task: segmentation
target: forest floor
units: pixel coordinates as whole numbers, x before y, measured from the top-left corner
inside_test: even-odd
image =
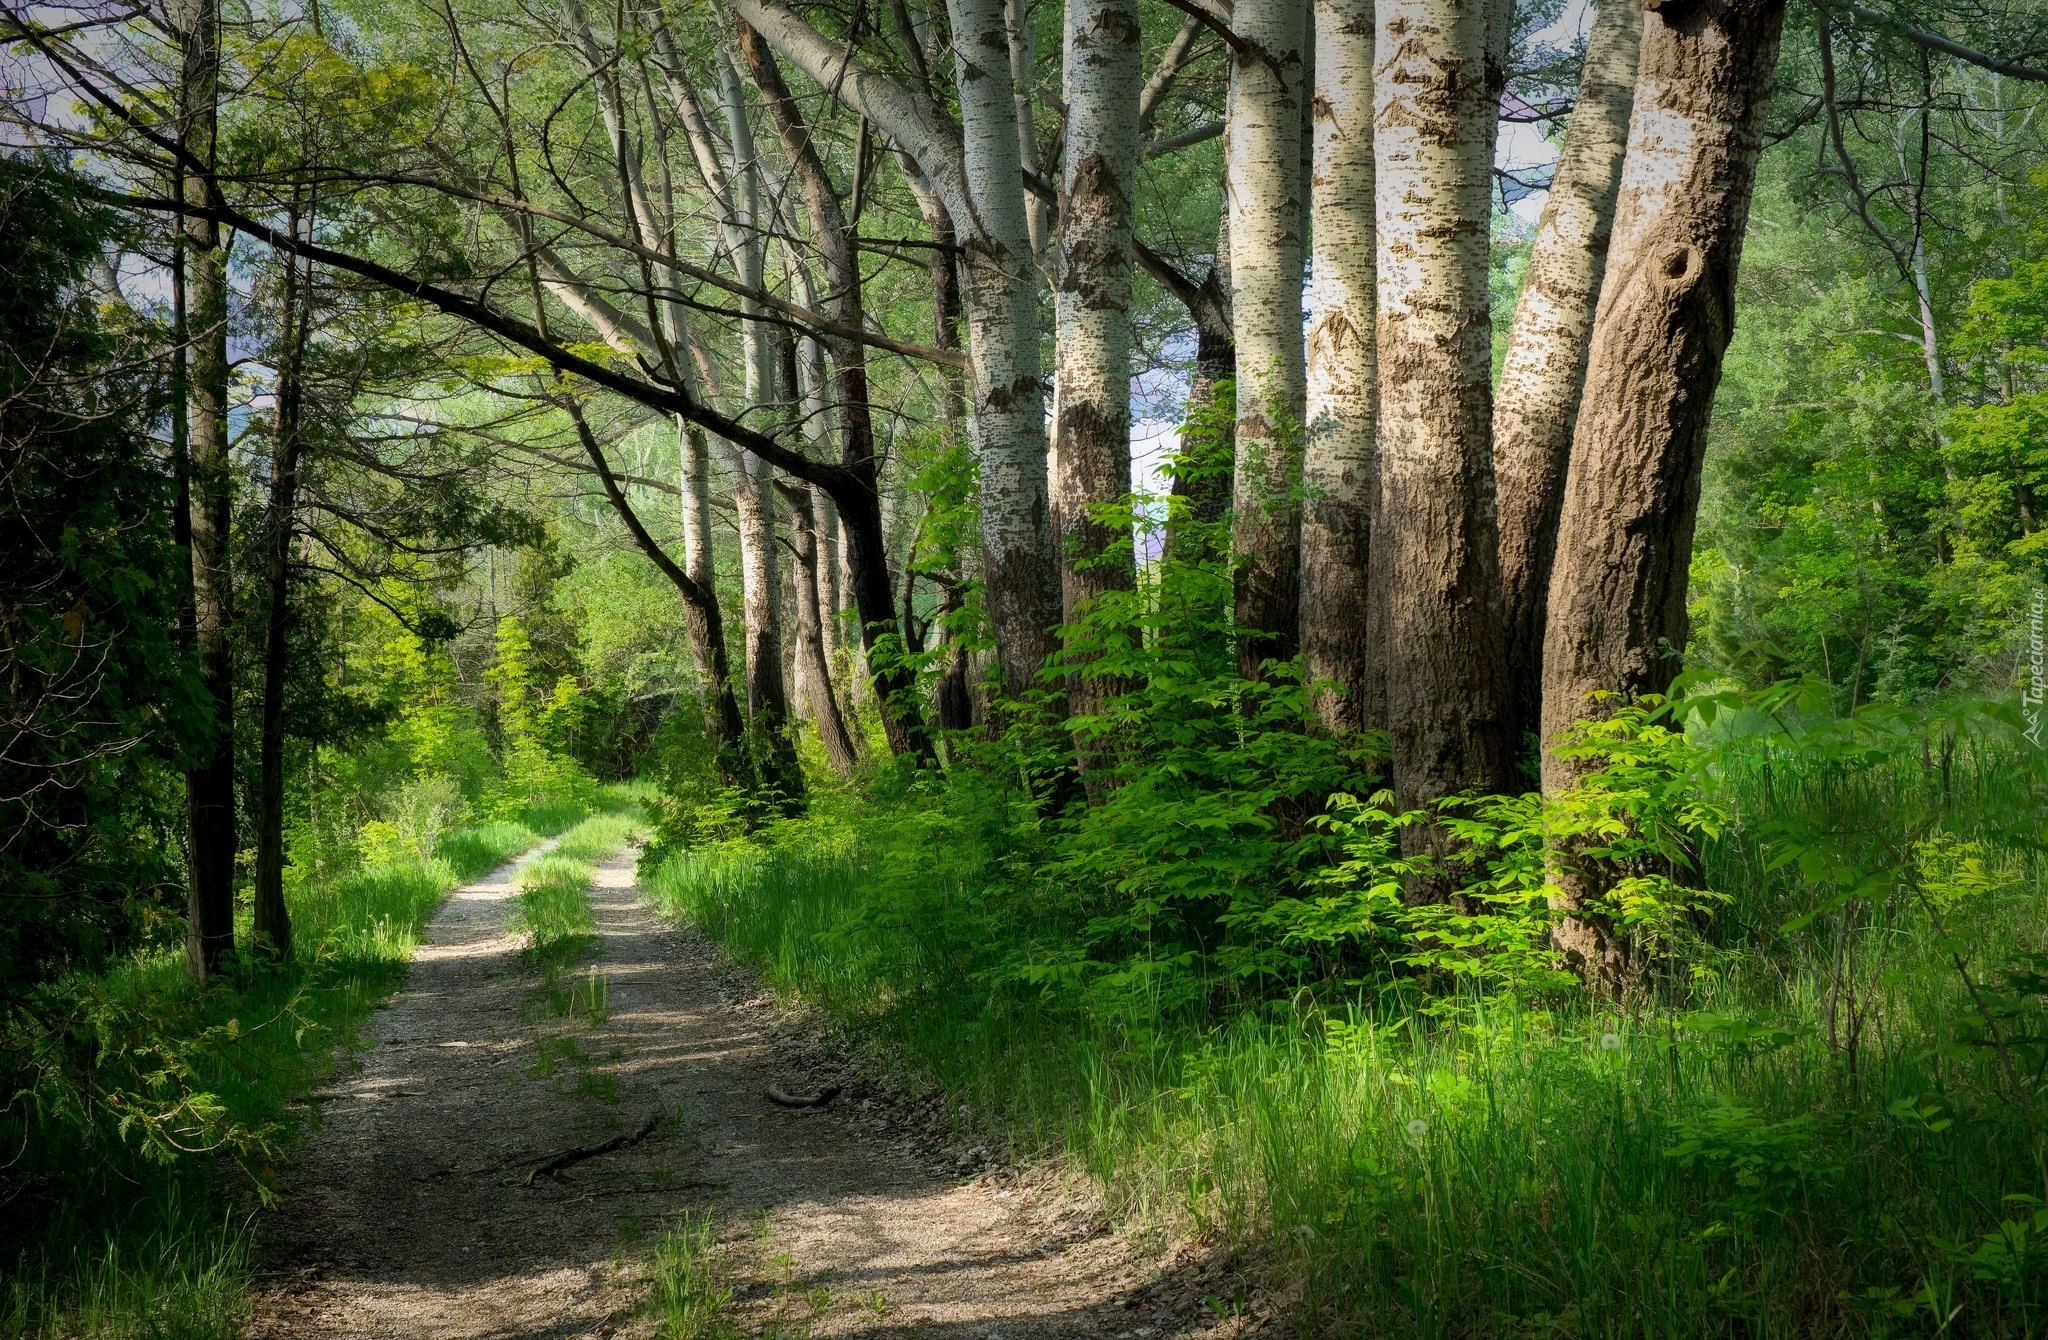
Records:
[[[647,1304],[664,1235],[711,1220],[714,1317],[685,1330],[706,1336],[1151,1337],[1237,1338],[1256,1324],[1247,1281],[1226,1257],[1197,1248],[1144,1246],[1113,1231],[1072,1181],[1050,1167],[1003,1166],[924,1099],[867,1073],[802,1015],[781,1009],[695,930],[668,927],[642,906],[630,849],[598,867],[588,894],[598,933],[575,965],[539,966],[506,923],[517,905],[516,862],[451,895],[435,917],[400,993],[373,1017],[363,1049],[322,1092],[311,1137],[281,1180],[282,1204],[266,1221],[252,1338],[321,1336],[449,1338],[654,1335],[660,1322]],[[828,1108],[783,1109],[765,1091],[810,1094],[835,1083],[842,1091]],[[619,1140],[618,1146],[549,1172],[549,1160]]]

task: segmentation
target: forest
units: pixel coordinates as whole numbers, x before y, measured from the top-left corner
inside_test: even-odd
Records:
[[[0,1340],[570,1336],[2037,1337],[2048,1335],[2048,122],[2048,4],[1995,0],[0,0]]]

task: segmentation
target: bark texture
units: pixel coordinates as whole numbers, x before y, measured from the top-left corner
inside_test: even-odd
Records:
[[[1295,655],[1299,621],[1300,472],[1305,376],[1301,315],[1303,74],[1307,7],[1303,0],[1236,0],[1231,23],[1241,43],[1232,53],[1232,88],[1226,135],[1226,205],[1230,227],[1232,304],[1236,358],[1236,447],[1233,542],[1241,565],[1236,596],[1240,669],[1251,675],[1266,659],[1288,659]]]
[[[1376,306],[1373,134],[1374,0],[1315,0],[1314,165],[1310,182],[1313,248],[1306,358],[1306,398],[1301,543],[1300,643],[1308,676],[1333,685],[1314,698],[1318,717],[1332,730],[1357,730],[1365,725],[1366,689],[1374,667],[1368,632],[1368,571],[1377,425]]]
[[[182,223],[188,334],[185,412],[190,484],[187,524],[190,541],[194,648],[213,720],[199,757],[186,774],[188,867],[188,966],[195,981],[211,979],[233,947],[233,879],[238,840],[236,814],[232,660],[231,471],[228,417],[227,257],[215,222],[189,215]],[[220,46],[219,19],[216,0],[191,0],[180,6],[176,19],[181,47],[181,134],[186,151],[197,162],[210,165],[215,155]],[[208,182],[194,173],[184,179],[185,197],[194,204],[207,204]]]
[[[1645,18],[1637,90],[1610,251],[1561,513],[1544,652],[1543,714],[1544,788],[1551,795],[1569,788],[1588,764],[1558,757],[1553,746],[1576,722],[1603,711],[1591,696],[1605,690],[1631,698],[1667,689],[1688,634],[1685,595],[1709,416],[1733,322],[1737,267],[1753,189],[1763,108],[1769,93],[1785,8],[1784,0],[1723,0],[1685,4],[1668,1]],[[1556,874],[1569,917],[1558,929],[1558,943],[1587,978],[1610,990],[1624,989],[1634,971],[1625,934],[1588,906],[1606,891],[1613,872],[1602,863],[1567,857]]]
[[[1469,788],[1500,791],[1508,785],[1510,756],[1505,744],[1505,676],[1491,457],[1491,332],[1487,286],[1492,153],[1496,112],[1486,76],[1487,7],[1455,0],[1380,0],[1377,9],[1375,153],[1377,192],[1379,415],[1377,521],[1373,534],[1374,594],[1385,606],[1374,625],[1383,635],[1387,722],[1396,794],[1402,808],[1421,808]],[[1430,826],[1403,833],[1410,848],[1435,844],[1441,834]]]
[[[1029,691],[1053,645],[1053,629],[1059,617],[1059,590],[1050,523],[1035,270],[1026,220],[1008,31],[1002,0],[949,0],[963,136],[966,196],[971,216],[979,225],[964,237],[963,260],[981,510],[985,600],[996,637],[1004,685],[1013,696]]]
[[[1091,511],[1123,500],[1130,492],[1130,370],[1133,243],[1132,216],[1139,147],[1140,29],[1136,0],[1067,0],[1063,57],[1068,113],[1061,193],[1056,321],[1059,352],[1051,486],[1064,620],[1072,624],[1105,592],[1131,589],[1136,578],[1131,524],[1100,524]],[[1067,682],[1069,713],[1094,714],[1114,687],[1078,669]]]
[[[1509,743],[1519,754],[1524,738],[1540,728],[1544,626],[1557,525],[1612,228],[1633,100],[1643,21],[1641,7],[1630,0],[1602,0],[1596,11],[1577,97],[1552,186],[1536,233],[1497,390],[1494,418],[1494,460],[1499,503],[1499,541],[1509,680]]]

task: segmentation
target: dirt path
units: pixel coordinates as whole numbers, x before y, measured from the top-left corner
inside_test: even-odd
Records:
[[[437,914],[401,993],[373,1020],[359,1064],[322,1094],[323,1122],[284,1180],[284,1204],[267,1220],[266,1275],[251,1337],[561,1337],[648,1333],[636,1310],[654,1241],[686,1214],[714,1210],[737,1292],[731,1311],[741,1334],[972,1337],[1235,1335],[1236,1322],[1205,1330],[1204,1294],[1231,1295],[1234,1281],[1195,1258],[1154,1266],[1042,1180],[993,1171],[971,1176],[977,1153],[944,1148],[941,1124],[844,1073],[696,934],[666,927],[640,905],[629,852],[601,867],[589,895],[599,934],[589,963],[547,984],[506,929],[517,862],[454,894]],[[830,1110],[782,1110],[764,1095],[769,1084],[806,1093],[833,1081],[847,1086]],[[550,1156],[635,1134],[652,1117],[651,1135],[546,1176],[528,1176]]]

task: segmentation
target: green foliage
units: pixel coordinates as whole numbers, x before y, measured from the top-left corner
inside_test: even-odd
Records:
[[[294,962],[201,994],[186,982],[181,949],[150,951],[103,975],[75,974],[45,988],[36,1013],[8,1019],[0,1047],[32,1061],[16,1100],[0,1118],[0,1132],[19,1153],[9,1172],[8,1194],[41,1233],[0,1237],[18,1279],[42,1279],[34,1291],[16,1290],[9,1325],[28,1335],[50,1325],[81,1326],[103,1311],[90,1334],[226,1335],[243,1308],[247,1281],[243,1217],[224,1230],[231,1208],[224,1188],[209,1174],[221,1158],[234,1163],[262,1196],[297,1128],[290,1104],[329,1072],[335,1048],[349,1046],[373,1005],[397,986],[426,921],[447,891],[478,866],[488,870],[538,840],[516,824],[448,832],[429,859],[402,851],[329,881],[299,884],[287,893],[296,933]],[[146,1331],[147,1317],[176,1318],[193,1330]]]
[[[147,433],[162,391],[140,354],[142,329],[98,309],[81,282],[116,223],[75,178],[43,158],[0,157],[0,437],[0,690],[0,946],[0,1016],[22,1009],[42,984],[65,971],[96,968],[131,950],[172,937],[182,859],[174,834],[183,818],[175,764],[210,729],[210,713],[175,634],[183,561],[166,524],[175,483]],[[0,1091],[12,1091],[18,1058],[0,1054]]]
[[[819,801],[809,818],[672,848],[648,879],[659,908],[697,923],[770,980],[900,1048],[922,1072],[1024,1148],[1058,1147],[1095,1173],[1128,1218],[1270,1252],[1308,1330],[1453,1336],[1494,1325],[1505,1333],[1779,1335],[1954,1321],[1975,1335],[2029,1335],[2040,1305],[2039,1138],[2023,1098],[2048,1036],[2048,967],[2022,951],[2048,929],[2048,895],[2036,857],[2043,760],[2019,752],[2011,711],[1977,706],[1934,715],[1881,706],[1832,717],[1826,684],[1625,704],[1567,744],[1593,771],[1567,796],[1473,799],[1447,819],[1460,844],[1455,858],[1402,854],[1399,834],[1417,821],[1378,796],[1342,796],[1266,870],[1296,876],[1260,905],[1217,853],[1275,838],[1262,825],[1164,828],[1192,849],[1187,886],[1154,835],[1045,808],[1042,791],[959,761],[945,778]],[[1618,1011],[1586,998],[1554,966],[1545,862],[1564,841],[1630,872],[1611,912],[1674,970],[1659,1004]],[[1162,794],[1145,767],[1188,742],[1120,735],[1123,785]],[[1458,897],[1415,907],[1401,893],[1419,872],[1453,876]],[[1262,975],[1233,971],[1256,952],[1310,965]],[[1183,758],[1190,814],[1222,813]],[[1243,920],[1191,914],[1236,904],[1263,907]]]

